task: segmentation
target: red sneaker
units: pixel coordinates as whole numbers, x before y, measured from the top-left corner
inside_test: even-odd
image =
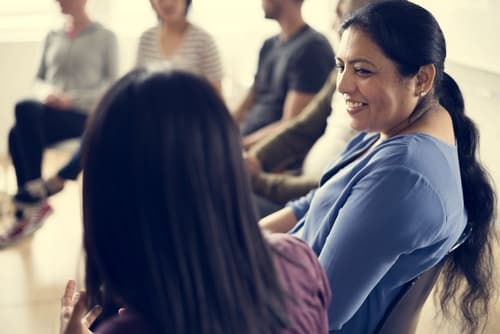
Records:
[[[12,244],[32,234],[37,230],[42,227],[46,219],[53,211],[52,207],[45,200],[39,204],[23,208],[20,214],[16,214],[17,217],[14,223],[4,234],[0,236],[0,248],[3,248]]]

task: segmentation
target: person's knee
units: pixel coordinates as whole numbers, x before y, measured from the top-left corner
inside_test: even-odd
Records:
[[[29,120],[33,118],[33,117],[37,115],[34,113],[38,112],[41,107],[41,103],[35,100],[23,100],[17,103],[16,102],[15,110],[15,114],[16,122],[18,122],[24,120]]]
[[[8,137],[9,148],[12,148],[15,144],[16,146],[16,128],[14,127],[10,129]]]

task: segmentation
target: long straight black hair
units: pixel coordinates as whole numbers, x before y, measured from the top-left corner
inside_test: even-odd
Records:
[[[440,287],[441,305],[445,315],[450,315],[450,304],[455,305],[461,310],[463,330],[467,332],[474,332],[486,323],[490,298],[494,290],[492,244],[494,236],[495,204],[495,196],[491,182],[485,170],[476,157],[479,143],[479,133],[473,122],[465,113],[463,96],[456,82],[443,70],[447,50],[443,33],[434,17],[425,9],[408,1],[389,0],[369,5],[356,12],[342,24],[342,31],[352,27],[367,33],[389,59],[395,62],[401,75],[406,77],[415,75],[422,65],[434,64],[436,71],[433,92],[425,97],[417,107],[416,113],[428,109],[431,103],[437,100],[448,112],[452,119],[458,152],[463,193],[464,203],[472,233],[463,245],[453,252],[446,262],[442,277],[442,283]]]
[[[88,126],[83,144],[83,199],[84,245],[86,252],[86,285],[90,305],[99,304],[111,299],[141,314],[163,333],[249,333],[276,333],[288,323],[284,305],[284,298],[274,267],[271,252],[258,227],[249,184],[242,158],[239,132],[223,102],[204,79],[180,72],[153,73],[137,70],[130,73],[114,85],[102,100]]]

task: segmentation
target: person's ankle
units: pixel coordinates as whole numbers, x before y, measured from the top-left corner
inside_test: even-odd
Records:
[[[59,192],[63,190],[65,185],[66,179],[59,177],[61,176],[55,175],[47,180],[45,183],[49,196],[50,196]]]
[[[19,194],[23,193],[24,191],[31,195],[31,196],[43,199],[47,196],[47,191],[44,180],[40,178],[32,180],[31,180],[25,183],[22,190],[21,188],[18,193]]]

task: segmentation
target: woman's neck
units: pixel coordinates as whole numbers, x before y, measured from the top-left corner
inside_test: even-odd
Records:
[[[419,128],[419,124],[425,121],[429,117],[432,112],[437,110],[439,106],[438,101],[431,101],[429,104],[421,108],[416,109],[415,111],[410,114],[410,116],[388,130],[381,133],[381,140],[384,140],[388,138],[393,137],[400,134],[416,132]]]
[[[185,18],[178,21],[172,22],[168,22],[170,23],[164,22],[162,25],[162,30],[164,34],[168,34],[183,35],[189,26],[189,23]]]
[[[398,135],[414,133],[423,133],[431,136],[451,145],[455,145],[455,140],[456,140],[454,132],[452,119],[448,111],[436,101],[434,101],[426,108],[412,117],[407,119],[399,125],[391,130],[394,130],[390,134],[382,132],[379,141],[382,141],[388,138]]]
[[[178,52],[182,45],[184,38],[184,36],[189,26],[188,20],[184,20],[181,22],[177,22],[174,24],[171,23],[162,25],[162,29],[160,35],[160,44],[162,52],[166,59],[170,59],[174,57]]]

